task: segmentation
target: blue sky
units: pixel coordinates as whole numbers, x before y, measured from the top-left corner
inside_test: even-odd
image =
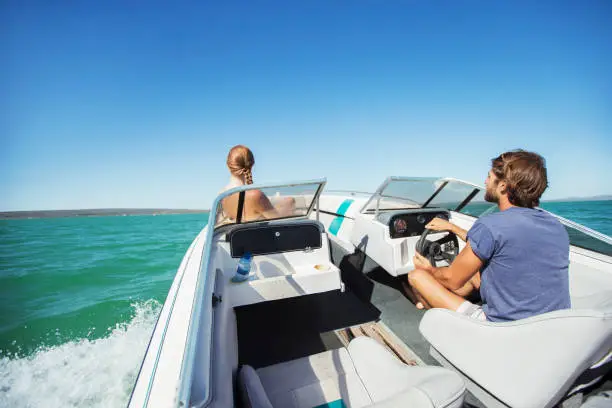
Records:
[[[127,207],[207,208],[229,177],[224,163],[229,147],[241,143],[253,148],[256,160],[254,175],[256,183],[327,177],[329,188],[372,190],[388,175],[450,176],[483,183],[492,157],[503,151],[519,147],[537,151],[547,158],[550,182],[545,198],[612,194],[612,4],[607,1],[435,1],[311,0],[293,1],[193,2],[189,3],[104,1],[100,2],[3,2],[0,6],[0,51],[4,61],[0,66],[0,210],[18,210]]]

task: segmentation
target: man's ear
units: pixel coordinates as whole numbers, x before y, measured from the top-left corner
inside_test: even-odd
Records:
[[[500,193],[502,194],[506,194],[507,192],[507,185],[505,181],[500,181],[498,185],[499,190],[500,188]]]

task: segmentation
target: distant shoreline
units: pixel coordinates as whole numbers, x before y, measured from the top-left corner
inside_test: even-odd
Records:
[[[543,202],[580,202],[603,201],[610,201],[612,200],[612,196],[608,195],[604,196],[586,197],[570,197],[566,198],[556,199],[540,200]]]
[[[0,212],[0,220],[11,219],[50,218],[89,217],[101,216],[146,215],[190,214],[209,213],[211,210],[195,209],[151,209],[120,208],[116,209],[89,209],[67,210],[47,210],[25,211],[12,211]],[[559,199],[554,199],[542,200],[541,203],[576,202],[608,201],[612,200],[612,195],[599,195],[601,196],[583,197],[571,197]],[[478,201],[471,204],[481,204],[486,203],[483,201]]]
[[[57,218],[80,217],[107,216],[140,215],[157,215],[180,214],[186,214],[209,213],[209,210],[175,209],[135,209],[90,209],[68,210],[50,210],[28,211],[16,211],[0,212],[0,219],[18,219],[41,218]]]

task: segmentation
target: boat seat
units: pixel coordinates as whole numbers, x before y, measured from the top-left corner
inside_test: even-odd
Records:
[[[455,312],[443,309],[432,309],[426,312],[420,323],[420,331],[431,345],[430,352],[439,362],[458,371],[467,381],[468,389],[488,407],[511,407],[515,408],[552,407],[568,396],[600,380],[612,367],[612,310],[609,303],[597,298],[594,302],[602,308],[595,309],[579,308],[555,311],[512,322],[496,323],[476,320]]]
[[[605,291],[601,291],[597,293],[584,296],[573,296],[571,299],[571,305],[572,309],[588,309],[603,310],[607,309],[612,310],[612,290],[607,290]]]
[[[465,384],[458,374],[441,367],[428,367],[408,366],[400,361],[376,341],[366,337],[358,337],[350,342],[347,348],[336,349],[255,370],[249,366],[243,366],[240,371],[238,380],[244,406],[251,408],[287,408],[344,407],[348,408],[371,407],[383,408],[390,407],[409,406],[413,408],[424,408],[461,407],[464,399]]]

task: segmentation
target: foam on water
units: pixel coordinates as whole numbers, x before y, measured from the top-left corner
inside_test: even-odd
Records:
[[[2,357],[0,361],[0,407],[109,407],[126,406],[161,306],[155,299],[144,302],[132,305],[136,313],[130,322],[116,325],[107,337],[93,340],[85,339],[74,340],[61,345],[49,348],[41,348],[31,356],[14,358]]]

